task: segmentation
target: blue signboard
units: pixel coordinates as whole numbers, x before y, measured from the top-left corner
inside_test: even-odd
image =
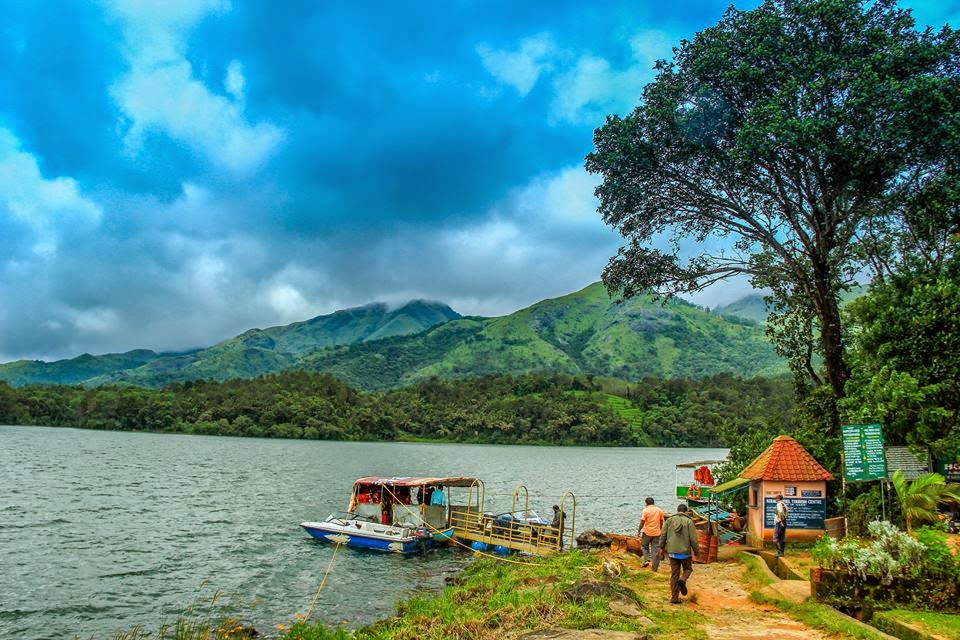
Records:
[[[824,522],[826,511],[826,500],[822,498],[786,498],[782,499],[786,503],[788,510],[787,529],[815,529],[820,530],[824,529]],[[764,528],[773,529],[776,509],[776,500],[772,497],[764,497]]]

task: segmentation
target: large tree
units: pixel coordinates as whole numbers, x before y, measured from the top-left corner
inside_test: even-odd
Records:
[[[835,397],[842,397],[850,372],[844,356],[839,296],[858,276],[881,277],[908,256],[939,260],[938,251],[948,250],[948,229],[956,225],[960,146],[960,56],[958,32],[950,28],[917,30],[911,15],[892,0],[768,0],[753,11],[728,10],[718,24],[679,44],[671,62],[659,62],[656,80],[645,87],[640,105],[628,117],[610,116],[594,136],[596,150],[586,158],[587,170],[603,175],[597,191],[600,213],[627,241],[603,272],[607,287],[628,297],[648,289],[664,294],[697,291],[729,276],[747,275],[754,286],[771,290],[779,349],[791,357],[791,365],[817,383],[828,382]],[[681,251],[683,240],[703,241],[713,237],[713,250]],[[825,381],[813,363],[814,350],[822,356]]]

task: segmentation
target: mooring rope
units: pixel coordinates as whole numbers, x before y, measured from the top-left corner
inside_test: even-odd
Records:
[[[331,569],[338,550],[342,546],[343,542],[336,542],[334,548],[333,552],[322,577],[309,608],[304,619],[308,620],[315,606],[321,592],[324,586]]]

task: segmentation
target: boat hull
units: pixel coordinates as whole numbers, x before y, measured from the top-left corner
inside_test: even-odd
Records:
[[[430,535],[417,530],[360,522],[348,521],[332,518],[322,522],[305,522],[300,525],[309,535],[318,540],[336,544],[343,544],[352,548],[403,554],[421,553],[431,546],[432,541]]]

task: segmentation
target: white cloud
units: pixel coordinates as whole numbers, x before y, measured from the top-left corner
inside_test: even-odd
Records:
[[[103,214],[101,208],[94,202],[81,194],[76,180],[67,177],[45,178],[42,174],[36,158],[21,149],[19,141],[9,130],[0,128],[0,215],[5,211],[13,218],[30,226],[37,234],[32,253],[41,258],[50,258],[56,254],[58,245],[56,228],[61,225],[97,225]]]
[[[511,86],[522,96],[528,95],[543,71],[549,70],[550,62],[556,48],[550,34],[539,34],[520,41],[519,48],[515,50],[494,49],[485,43],[478,45],[476,49],[483,65],[492,76],[502,83]]]
[[[243,74],[242,64],[236,60],[232,60],[228,65],[224,82],[224,86],[227,92],[238,102],[242,102],[244,98],[244,93],[246,82],[245,78]]]
[[[71,309],[68,315],[71,322],[79,331],[87,333],[101,333],[106,334],[116,331],[119,327],[121,323],[119,315],[114,309],[102,307],[96,307],[94,308],[81,310]]]
[[[270,288],[268,295],[269,304],[273,311],[286,321],[299,320],[305,319],[309,315],[310,304],[299,290],[289,284],[277,284]]]
[[[580,55],[574,65],[568,70],[556,76],[554,80],[555,96],[550,115],[557,120],[575,123],[599,122],[608,113],[629,111],[638,104],[644,85],[652,80],[655,74],[653,67],[657,59],[669,57],[672,43],[666,34],[658,31],[645,31],[635,35],[630,41],[632,56],[630,64],[622,68],[614,68],[607,59],[587,53]]]
[[[229,4],[215,0],[199,2],[152,0],[124,0],[111,5],[121,19],[125,40],[125,53],[131,68],[112,88],[112,96],[126,117],[125,143],[132,154],[139,152],[145,134],[157,130],[189,146],[220,166],[239,173],[255,170],[276,152],[285,139],[284,131],[269,122],[250,123],[245,116],[243,94],[247,86],[241,63],[235,60],[228,64],[223,85],[230,98],[215,93],[194,76],[192,66],[185,57],[186,37],[196,22],[208,13],[229,10]]]
[[[595,189],[599,182],[598,177],[589,175],[581,166],[571,166],[555,173],[539,176],[517,191],[515,197],[519,208],[530,214],[550,218],[555,221],[594,226],[599,225],[598,202],[594,194]]]

